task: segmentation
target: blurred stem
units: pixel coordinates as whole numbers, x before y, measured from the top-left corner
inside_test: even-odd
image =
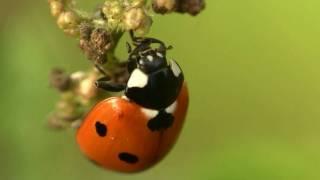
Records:
[[[115,53],[116,49],[118,46],[120,40],[124,33],[125,32],[115,32],[113,33],[112,34],[113,40],[113,44],[111,48],[108,50],[107,55],[107,63],[103,66],[107,69],[105,70],[112,71],[119,64],[119,60],[116,56]]]

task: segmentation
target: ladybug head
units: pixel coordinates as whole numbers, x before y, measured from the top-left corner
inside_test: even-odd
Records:
[[[151,38],[148,38],[144,39],[139,39],[135,41],[134,42],[136,46],[134,50],[133,51],[129,50],[129,58],[128,63],[129,61],[128,70],[130,74],[134,69],[138,68],[139,69],[143,72],[147,74],[150,74],[168,66],[167,60],[166,57],[166,50],[172,47],[167,48],[163,42],[159,40]],[[158,45],[158,47],[154,47],[154,45]]]

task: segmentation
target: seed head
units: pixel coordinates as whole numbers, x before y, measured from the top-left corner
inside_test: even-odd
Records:
[[[205,7],[205,1],[203,0],[178,0],[177,7],[176,11],[182,13],[189,13],[189,14],[194,16],[201,12]]]
[[[176,4],[177,0],[153,0],[152,3],[152,7],[155,12],[161,14],[169,13],[175,10],[176,6]]]
[[[150,27],[152,23],[151,17],[147,15],[146,11],[142,8],[132,8],[124,13],[123,21],[125,30],[134,30],[139,34],[144,34],[148,32]]]
[[[51,1],[49,2],[50,4],[50,8],[52,16],[57,17],[64,11],[64,8],[62,2],[58,1]]]

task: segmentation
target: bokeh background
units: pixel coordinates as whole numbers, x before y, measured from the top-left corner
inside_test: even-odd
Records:
[[[220,180],[309,180],[320,179],[320,23],[320,0],[270,0],[266,1],[246,0],[207,0],[207,9],[196,18],[186,15],[155,16],[150,36],[155,36],[174,46],[174,50],[170,51],[170,56],[176,58],[183,68],[191,91],[191,102],[186,124],[178,142],[173,150],[163,161],[153,168],[138,174],[121,174],[103,170],[90,163],[81,154],[75,142],[74,130],[52,131],[46,127],[46,118],[58,98],[58,93],[48,87],[48,74],[51,68],[58,66],[64,68],[70,72],[86,68],[90,65],[78,48],[76,40],[66,36],[59,30],[49,12],[48,3],[44,0],[34,0],[26,1],[1,1],[0,6],[0,133],[0,180],[47,180],[144,179],[197,179]],[[81,0],[79,6],[91,9],[98,2]],[[117,53],[125,57],[124,43]]]

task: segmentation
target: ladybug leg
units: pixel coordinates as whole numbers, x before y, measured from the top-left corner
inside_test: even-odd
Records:
[[[127,42],[126,41],[127,52],[130,54],[132,52],[132,48],[130,44]]]
[[[100,66],[102,65],[96,64],[95,63],[95,68],[102,74],[105,76],[108,76],[107,72],[103,69],[104,68]]]
[[[143,38],[134,36],[134,34],[133,30],[131,30],[129,31],[130,37],[134,45],[137,46],[141,44],[143,40]]]
[[[99,79],[95,82],[96,87],[107,91],[114,92],[118,92],[123,91],[126,87],[126,85],[125,84],[115,83],[117,82],[113,82],[109,79],[111,78],[106,76],[104,77],[103,77]]]
[[[100,65],[96,64],[95,66],[98,71],[105,76],[101,78],[96,81],[95,84],[97,88],[100,88],[107,91],[114,92],[119,92],[125,89],[126,85],[114,82],[111,79],[109,74],[108,76],[108,73],[104,71],[102,67]]]
[[[160,110],[157,116],[149,120],[147,124],[148,128],[152,131],[161,131],[169,128],[173,125],[174,121],[174,116],[170,113],[168,113],[164,110]]]

